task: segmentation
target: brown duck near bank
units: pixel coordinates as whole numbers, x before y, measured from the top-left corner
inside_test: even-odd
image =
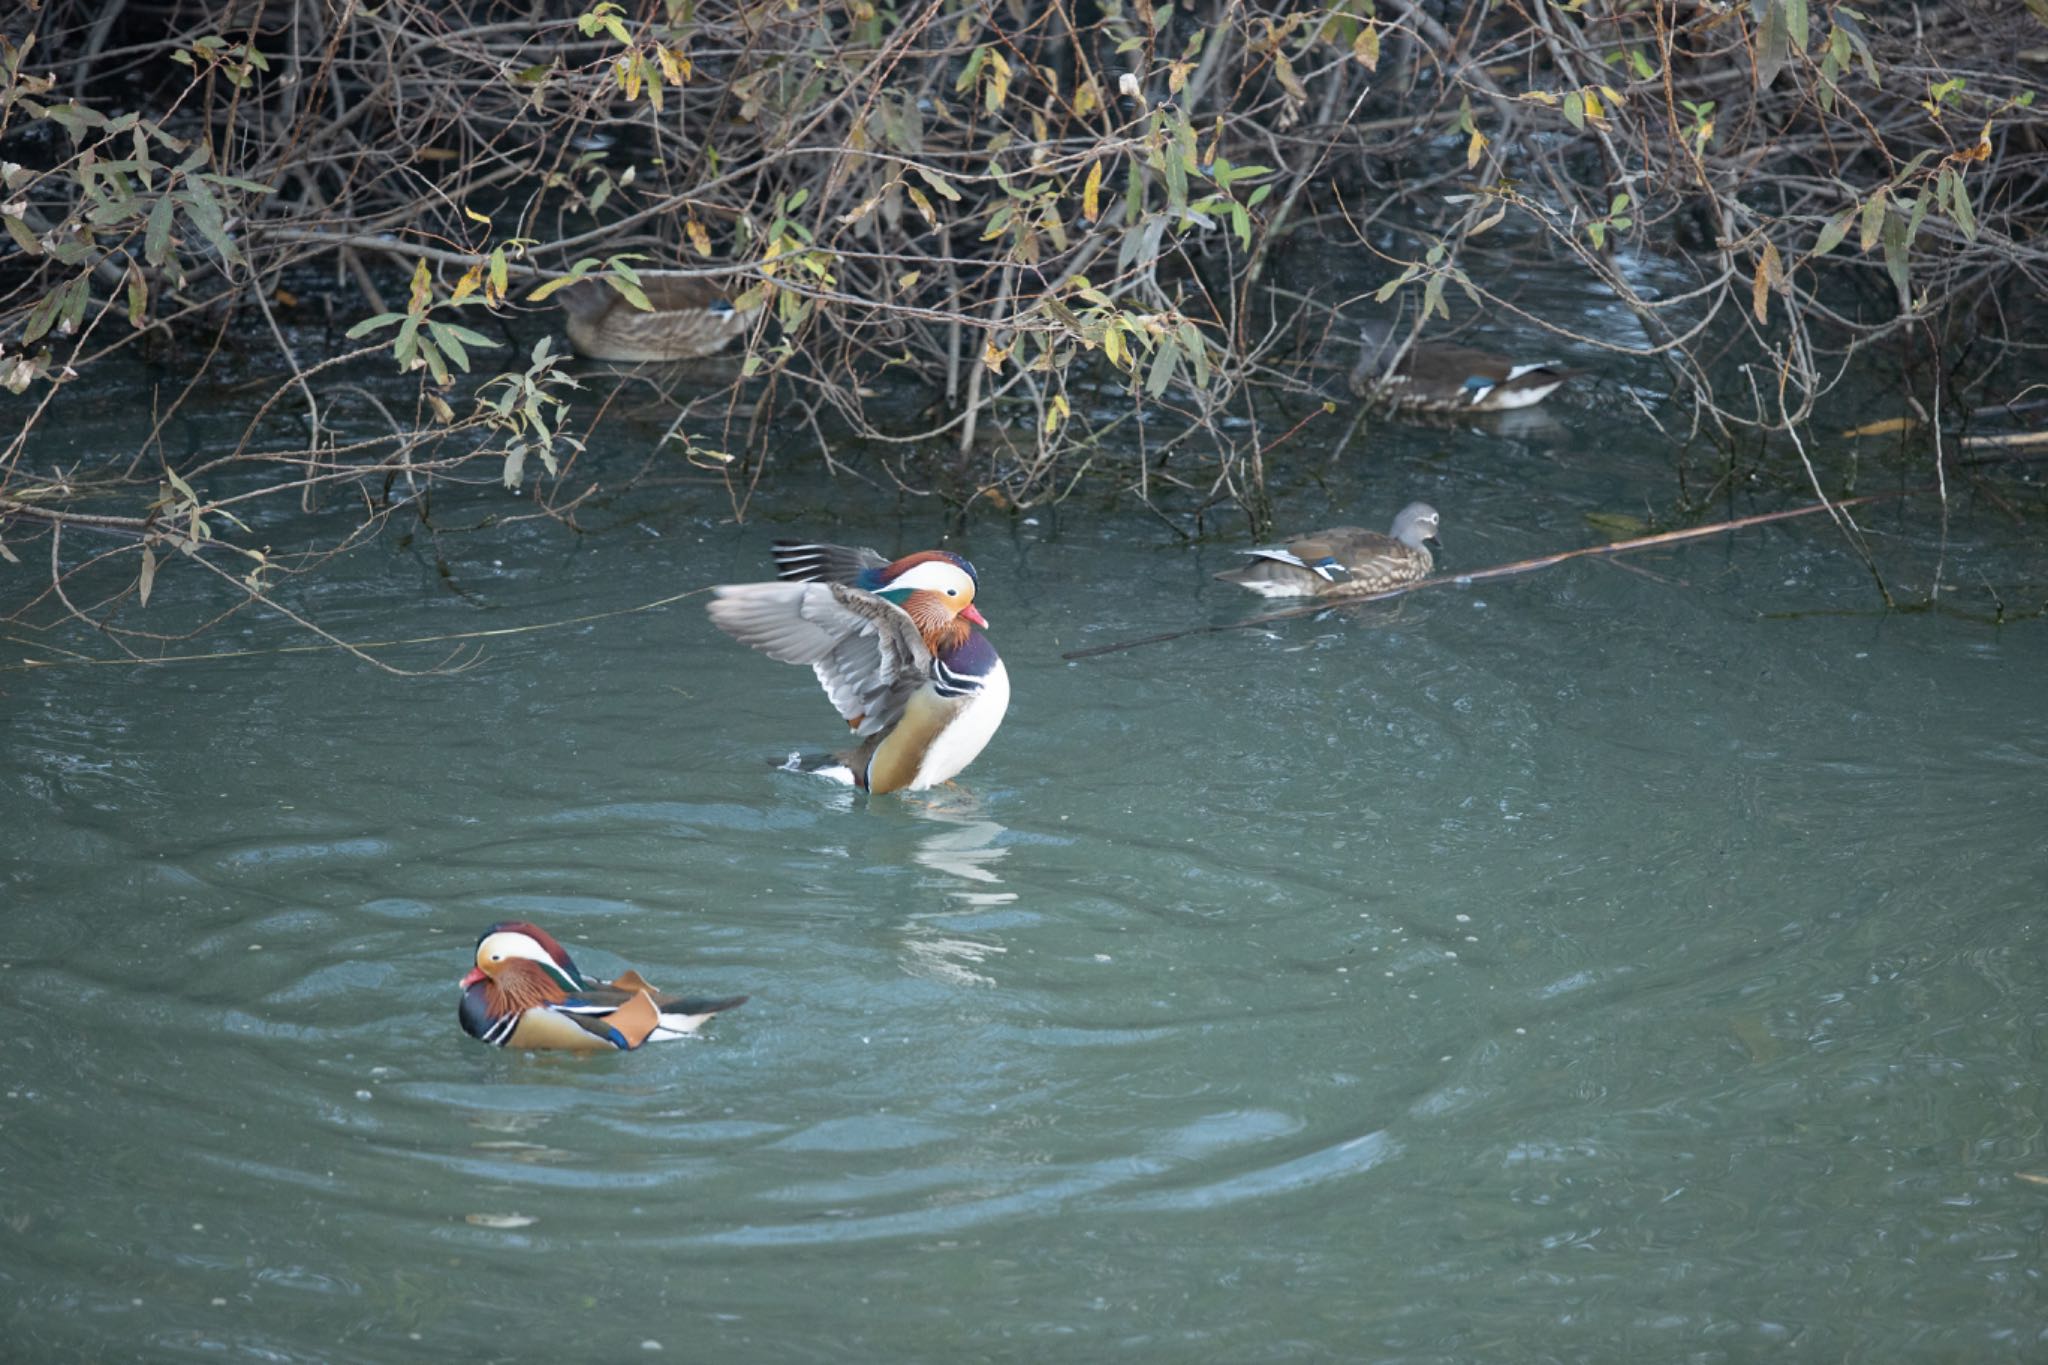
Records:
[[[1426,577],[1434,564],[1428,546],[1437,545],[1438,513],[1433,507],[1419,502],[1408,505],[1396,516],[1390,535],[1355,527],[1340,527],[1296,537],[1282,546],[1252,549],[1253,563],[1214,576],[1267,597],[1346,597],[1378,592]]]
[[[561,289],[553,296],[567,315],[567,332],[576,350],[589,358],[628,363],[684,360],[716,354],[744,330],[758,309],[736,310],[720,290],[704,279],[643,276],[639,285],[653,308],[644,312],[602,280],[584,278]]]
[[[1572,372],[1550,362],[1530,363],[1467,348],[1417,342],[1400,353],[1407,332],[1397,332],[1382,322],[1368,322],[1361,327],[1362,355],[1348,378],[1353,394],[1387,403],[1391,407],[1443,413],[1499,412],[1531,406],[1543,400],[1572,377]]]

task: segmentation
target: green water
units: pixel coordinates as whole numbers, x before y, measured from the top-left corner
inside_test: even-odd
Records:
[[[2048,636],[1935,614],[1879,616],[1870,580],[1823,518],[1409,598],[1400,604],[1065,663],[1062,651],[1260,609],[1207,575],[1235,561],[1228,546],[1182,547],[1154,517],[1076,504],[1028,523],[978,521],[963,540],[1016,692],[1006,725],[955,791],[868,800],[768,764],[832,742],[836,721],[812,679],[719,637],[694,602],[488,641],[480,663],[452,677],[393,678],[331,653],[0,673],[6,934],[0,956],[0,1354],[8,1359],[441,1361],[459,1359],[1664,1361],[2041,1359],[2047,1352],[2044,1050]],[[377,639],[508,627],[631,607],[707,583],[763,577],[773,535],[819,532],[897,552],[937,543],[943,511],[783,470],[757,524],[731,525],[716,489],[693,485],[593,504],[580,538],[542,523],[442,541],[448,572],[391,536],[341,561],[291,599],[341,635]],[[1394,428],[1278,494],[1289,527],[1382,521],[1412,497],[1438,505],[1454,571],[1591,541],[1586,511],[1636,511],[1669,495],[1671,458],[1596,391],[1556,406],[1560,429],[1525,440]],[[479,929],[504,917],[538,920],[604,975],[630,964],[664,986],[754,998],[691,1041],[604,1059],[536,1057],[479,1046],[455,1026],[456,985]],[[2048,579],[2042,550],[1993,506],[1960,499],[1946,539],[1921,510],[1866,513],[1874,547],[1902,591]],[[259,650],[304,641],[280,620],[244,616],[197,648]],[[88,635],[8,632],[0,664],[108,648]],[[213,589],[167,569],[154,610],[197,610]],[[630,474],[642,449],[591,452]]]

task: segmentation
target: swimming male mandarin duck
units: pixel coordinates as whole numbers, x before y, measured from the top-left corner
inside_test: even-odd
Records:
[[[1252,563],[1214,576],[1268,597],[1347,597],[1383,591],[1427,576],[1434,564],[1429,547],[1440,546],[1436,536],[1440,514],[1431,506],[1418,502],[1406,506],[1395,518],[1390,535],[1354,527],[1333,528],[1294,538],[1284,545],[1248,550]]]
[[[773,551],[781,581],[719,586],[707,610],[724,632],[782,662],[809,665],[859,744],[822,771],[871,792],[918,791],[950,780],[977,756],[997,730],[1009,704],[1010,686],[1002,660],[981,630],[989,624],[974,605],[977,578],[971,562],[944,550],[926,550],[891,561],[871,549],[778,541]]]
[[[462,978],[458,1020],[469,1035],[501,1047],[587,1051],[631,1050],[649,1042],[669,1041],[692,1034],[713,1015],[746,1002],[746,995],[717,999],[685,999],[659,993],[636,972],[630,970],[609,983],[584,977],[560,943],[545,931],[525,921],[495,923],[478,938],[473,969]]]
[[[703,279],[642,275],[638,284],[652,308],[643,311],[603,279],[585,278],[560,289],[553,296],[567,315],[566,326],[572,345],[586,357],[617,362],[673,361],[713,355],[743,331],[759,309],[737,310],[717,288]]]
[[[1361,329],[1362,356],[1350,374],[1349,384],[1354,394],[1399,408],[1448,413],[1495,412],[1527,407],[1542,401],[1571,377],[1573,373],[1551,362],[1529,363],[1466,348],[1417,342],[1402,350],[1408,335],[1381,322],[1368,322]]]

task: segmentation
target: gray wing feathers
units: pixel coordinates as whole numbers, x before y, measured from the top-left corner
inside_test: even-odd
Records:
[[[865,737],[893,725],[910,696],[928,679],[932,660],[908,614],[880,597],[841,584],[822,582],[776,582],[719,586],[707,609],[714,623],[736,639],[780,661],[811,666],[836,710]]]

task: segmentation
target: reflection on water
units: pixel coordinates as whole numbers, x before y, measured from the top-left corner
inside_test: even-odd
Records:
[[[0,674],[0,885],[10,917],[0,953],[0,1359],[453,1360],[686,1349],[753,1359],[1750,1360],[1797,1342],[1814,1359],[2019,1359],[2040,1355],[2043,934],[2044,632],[1983,632],[1930,617],[1759,623],[1760,611],[1857,603],[1868,583],[1822,534],[1793,528],[1649,558],[1650,577],[1592,564],[1063,664],[1062,650],[1191,625],[1245,605],[1209,582],[1234,546],[1183,547],[1140,519],[974,535],[1018,707],[962,787],[875,799],[770,765],[817,712],[812,678],[762,674],[700,621],[517,638],[461,678],[407,682],[309,654],[153,673]],[[1444,509],[1458,565],[1494,564],[1584,541],[1586,508],[1640,509],[1626,463],[1525,459],[1520,439],[1387,425],[1312,486],[1280,489],[1288,526],[1373,522],[1414,496]],[[509,915],[542,922],[598,975],[632,965],[666,987],[753,998],[687,1043],[593,1058],[527,1056],[477,1045],[455,1027],[453,982],[479,927]],[[500,581],[507,616],[631,604],[653,579],[702,584],[754,572],[765,533],[661,506],[680,534],[524,542],[532,568]],[[400,636],[437,631],[448,606],[359,555],[332,580]],[[1998,525],[1959,525],[1947,551],[2014,582],[2041,566]],[[876,517],[846,537],[918,545],[937,532]]]
[[[906,970],[915,975],[962,985],[994,986],[996,979],[977,969],[1008,950],[1002,945],[984,938],[966,937],[957,927],[962,912],[1009,905],[1019,900],[1016,892],[992,889],[1003,884],[992,866],[1008,856],[1010,849],[995,842],[1008,832],[1001,823],[978,817],[980,801],[963,791],[945,801],[910,807],[917,818],[943,826],[935,833],[919,838],[911,855],[916,865],[938,873],[944,880],[929,883],[955,905],[943,910],[914,912],[900,923]]]

